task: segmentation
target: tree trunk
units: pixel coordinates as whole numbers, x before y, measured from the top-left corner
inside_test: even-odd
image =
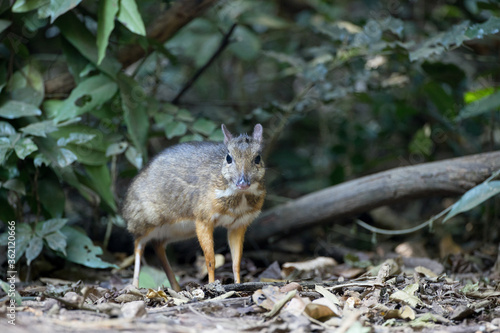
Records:
[[[246,237],[256,242],[264,242],[272,237],[281,237],[291,233],[295,233],[304,228],[324,223],[332,224],[339,219],[354,216],[377,207],[392,204],[413,198],[441,195],[454,195],[461,194],[488,178],[492,173],[500,168],[500,151],[486,153],[411,166],[397,168],[353,180],[312,193],[265,211],[250,227]]]

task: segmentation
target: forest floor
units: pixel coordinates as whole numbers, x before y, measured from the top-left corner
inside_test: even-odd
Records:
[[[3,296],[0,306],[0,332],[117,332],[130,331],[153,332],[232,332],[240,331],[267,332],[500,332],[500,294],[499,277],[494,272],[447,275],[439,262],[425,258],[403,258],[387,259],[377,266],[369,269],[356,268],[345,264],[337,265],[330,257],[318,257],[312,260],[279,265],[275,262],[259,275],[259,281],[240,284],[222,284],[218,282],[204,285],[193,282],[185,283],[183,291],[177,293],[167,288],[163,289],[134,288],[117,273],[103,272],[108,275],[101,283],[94,284],[48,278],[42,278],[34,283],[17,285],[16,290],[22,299],[21,305],[10,306],[9,299]],[[331,273],[341,277],[327,281],[317,279]],[[278,280],[284,274],[295,277],[296,282]],[[455,257],[455,265],[462,265],[465,258]]]

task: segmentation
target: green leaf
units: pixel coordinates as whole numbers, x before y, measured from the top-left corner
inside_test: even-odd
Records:
[[[45,165],[45,166],[49,166],[50,164],[50,159],[42,153],[40,153],[35,155],[34,162],[35,167],[39,167]]]
[[[7,20],[3,19],[0,19],[0,33],[1,33],[6,29],[12,24],[12,21]]]
[[[126,142],[121,142],[119,143],[114,143],[108,146],[107,150],[106,151],[106,157],[122,154],[127,148],[128,147],[128,143]]]
[[[272,29],[285,29],[291,26],[290,25],[287,20],[274,15],[262,12],[258,12],[256,15],[252,15],[241,17],[240,22],[243,23],[250,25],[248,26],[254,25],[258,25]]]
[[[3,290],[4,290],[5,294],[9,294],[10,290],[10,284],[7,283],[1,280],[0,281],[0,285]],[[17,305],[20,306],[22,305],[22,298],[17,290],[14,293],[14,298]]]
[[[234,38],[238,41],[232,44],[227,48],[230,50],[238,57],[243,60],[249,61],[255,59],[258,55],[261,49],[261,45],[260,40],[253,31],[247,28],[242,26],[238,26],[234,32]]]
[[[3,187],[7,189],[11,190],[22,195],[25,195],[26,193],[25,186],[23,182],[19,179],[15,178],[17,179],[10,179],[3,183],[2,186]]]
[[[72,91],[70,95],[64,102],[57,111],[55,121],[57,122],[73,118],[89,111],[97,107],[111,99],[116,92],[118,87],[116,83],[107,76],[103,74],[99,74],[88,78],[84,80],[74,89]]]
[[[64,211],[65,203],[65,195],[63,190],[59,182],[49,179],[40,179],[38,182],[38,197],[40,198],[40,202],[45,210],[47,210],[52,217],[61,217]],[[36,157],[35,160],[36,163]]]
[[[39,149],[38,148],[31,138],[22,138],[21,140],[17,141],[14,147],[16,154],[20,159],[24,160],[26,156]]]
[[[87,186],[83,184],[80,181],[72,168],[67,168],[53,167],[53,170],[59,178],[64,179],[62,180],[78,190],[81,195],[87,200],[92,203],[98,203],[99,199],[98,195],[91,189]]]
[[[469,21],[465,21],[452,27],[448,31],[437,34],[427,40],[417,49],[409,53],[410,61],[413,61],[427,58],[434,54],[439,55],[452,47],[457,47],[462,45],[464,41],[472,39],[478,39],[482,38],[486,35],[495,34],[500,30],[500,17],[491,16],[486,22],[469,26]]]
[[[469,210],[477,206],[491,197],[499,193],[500,193],[500,181],[492,181],[490,182],[482,183],[479,185],[474,187],[465,193],[452,207],[450,211],[444,219],[443,222],[445,222],[458,214]]]
[[[224,135],[221,129],[216,129],[208,138],[208,140],[218,142],[220,142],[224,140]]]
[[[141,269],[139,277],[140,284],[139,287],[142,288],[149,288],[156,289],[161,286],[166,287],[170,287],[170,283],[166,277],[164,271],[158,269],[151,266],[144,265]]]
[[[141,154],[132,146],[130,146],[127,150],[125,154],[126,157],[128,161],[138,169],[138,170],[142,168],[143,164],[143,159]]]
[[[500,109],[500,91],[496,92],[469,104],[460,110],[459,114],[455,120],[459,120],[466,119],[472,117],[477,116],[490,111],[495,111]]]
[[[5,137],[0,137],[0,164],[1,166],[10,155],[12,148],[11,141],[9,138]]]
[[[10,136],[16,134],[16,129],[12,125],[5,121],[0,121],[0,136]]]
[[[70,133],[69,137],[65,138],[66,137],[62,137],[57,140],[57,145],[62,147],[67,145],[71,143],[77,144],[78,145],[86,143],[90,141],[96,137],[96,134],[78,133]]]
[[[62,252],[65,256],[67,255],[66,250],[67,244],[66,237],[61,231],[57,230],[57,231],[50,234],[44,237],[44,239],[47,243],[48,246],[53,250]]]
[[[78,160],[78,158],[75,153],[74,154],[71,150],[64,148],[60,148],[58,152],[56,157],[57,159],[57,164],[61,167],[65,167],[70,165],[77,160]]]
[[[124,118],[127,130],[134,145],[138,150],[142,156],[146,156],[146,144],[149,127],[149,119],[146,111],[147,109],[145,93],[135,80],[124,74],[120,73],[118,82],[120,87],[121,104],[124,111]]]
[[[17,13],[22,13],[37,9],[50,3],[50,0],[17,0],[12,7],[12,12]]]
[[[36,122],[38,123],[33,123],[27,126],[20,129],[23,133],[41,137],[46,137],[46,134],[56,131],[58,128],[56,124],[55,124],[53,120],[45,120],[47,121]]]
[[[114,23],[116,15],[118,11],[118,0],[101,0],[99,6],[98,16],[97,37],[97,41],[98,57],[97,64],[101,63],[105,56],[110,34],[114,28]],[[125,0],[121,1],[125,3]]]
[[[86,166],[85,169],[89,177],[90,182],[89,185],[100,195],[103,200],[116,214],[117,208],[111,188],[111,178],[110,173],[108,168],[106,164],[99,166]]]
[[[194,120],[194,118],[188,110],[184,109],[179,109],[177,114],[176,115],[176,119],[182,121],[186,122],[190,122]]]
[[[31,238],[31,239],[25,253],[27,261],[27,265],[29,266],[33,260],[37,258],[41,252],[43,248],[43,242],[42,238],[38,236],[35,236]]]
[[[37,223],[36,228],[36,233],[38,236],[43,238],[47,235],[57,231],[64,227],[68,221],[67,219],[59,218],[55,218],[53,219],[52,219]]]
[[[142,19],[139,11],[136,4],[135,0],[121,0],[119,12],[117,17],[120,22],[129,30],[134,33],[142,36],[146,36],[146,30]]]
[[[57,112],[64,103],[64,101],[60,100],[46,100],[42,103],[42,107],[44,111],[46,116],[49,118],[54,118],[57,114]],[[80,119],[76,118],[72,120],[78,120]]]
[[[99,129],[78,124],[74,124],[62,127],[59,127],[58,131],[51,134],[51,138],[56,138],[59,144],[67,144],[63,147],[71,151],[77,158],[80,163],[91,165],[101,165],[107,162],[108,160],[105,155],[105,151],[108,144],[107,139]],[[49,146],[46,147],[54,152],[51,153],[55,154],[55,150],[53,146],[58,146],[54,143]]]
[[[410,61],[415,61],[421,59],[426,59],[433,55],[439,55],[453,46],[459,47],[464,41],[468,39],[465,35],[465,33],[469,26],[469,21],[465,21],[452,27],[448,31],[436,34],[432,37],[428,39],[423,43],[415,50],[410,52],[409,55]]]
[[[33,236],[33,231],[31,227],[28,223],[17,223],[16,226],[16,242],[15,246],[16,252],[16,262],[20,259],[27,249]]]
[[[9,119],[13,119],[30,116],[37,116],[41,115],[41,110],[37,107],[31,104],[29,104],[19,101],[11,100],[6,101],[0,108],[0,117]]]
[[[97,256],[103,253],[102,249],[98,246],[96,246],[92,243],[91,239],[82,232],[77,230],[74,227],[66,226],[61,229],[61,232],[66,236],[67,248],[66,246],[67,259],[73,262],[92,268],[117,268],[117,266],[113,264],[104,261]]]
[[[0,121],[0,136],[8,136],[16,134],[16,131],[14,127],[9,123],[4,121]]]
[[[432,81],[422,86],[423,91],[426,93],[437,108],[443,115],[449,114],[449,111],[454,109],[455,105],[455,102],[452,95],[444,89],[441,84],[440,84],[435,81]]]
[[[206,136],[209,136],[217,127],[217,125],[213,122],[204,118],[200,118],[192,125],[192,129],[195,131],[200,133]]]
[[[39,16],[44,18],[49,17],[51,18],[50,21],[51,24],[61,15],[67,12],[77,6],[82,0],[50,0],[49,4],[40,8],[39,8],[38,12]]]
[[[86,75],[82,75],[82,74],[90,63],[88,59],[83,56],[72,44],[65,39],[61,39],[61,48],[63,54],[66,59],[66,63],[69,71],[72,75],[75,81],[77,86]]]
[[[165,133],[168,139],[172,139],[174,137],[178,136],[182,136],[187,132],[187,128],[186,123],[173,121],[165,126]]]
[[[60,29],[63,36],[87,59],[92,63],[101,71],[107,74],[111,77],[114,78],[122,66],[115,58],[109,55],[98,65],[98,52],[94,35],[88,31],[84,24],[72,13],[67,14],[62,16],[55,22]]]
[[[488,87],[483,89],[472,91],[466,92],[464,95],[464,103],[469,104],[476,101],[486,97],[494,93],[496,88],[492,87]]]
[[[30,63],[14,73],[8,83],[8,89],[10,92],[11,99],[38,106],[41,104],[44,98],[44,82],[43,77],[34,62],[30,62]]]
[[[180,142],[200,141],[203,141],[203,137],[200,135],[196,133],[197,134],[183,136],[179,141]]]
[[[499,33],[500,29],[500,17],[491,16],[486,22],[479,24],[475,24],[468,28],[465,34],[467,38],[472,39],[481,39],[486,35]]]

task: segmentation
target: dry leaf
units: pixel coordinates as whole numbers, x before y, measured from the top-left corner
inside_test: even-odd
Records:
[[[345,307],[346,307],[351,310],[357,308],[355,307],[361,304],[361,300],[357,297],[352,296],[348,298],[345,303]]]
[[[320,285],[315,285],[315,291],[317,291],[318,292],[334,305],[339,305],[341,304],[338,298],[334,294],[329,291],[324,287]]]
[[[392,259],[388,259],[381,263],[381,264],[374,267],[368,271],[365,275],[372,276],[379,276],[379,272],[381,274],[387,279],[388,277],[396,274],[400,272],[401,271],[400,266],[400,265],[397,260]],[[380,271],[383,267],[383,272],[381,273],[380,272]]]
[[[399,290],[389,296],[390,300],[400,301],[401,302],[409,305],[413,307],[415,307],[418,305],[423,305],[423,303],[418,297],[414,296],[415,292],[417,291],[419,287],[418,284],[411,284],[406,287],[402,290]]]
[[[299,283],[295,282],[291,282],[281,287],[280,290],[281,292],[286,293],[290,291],[295,290],[301,291],[302,289],[301,285]]]
[[[334,312],[330,307],[320,304],[314,302],[309,304],[305,307],[304,312],[309,316],[313,318],[321,321],[325,321],[332,317],[337,316]]]
[[[136,318],[145,317],[147,314],[146,309],[146,305],[144,301],[135,301],[124,304],[121,309],[122,315],[125,318]]]
[[[336,316],[340,317],[342,316],[342,312],[339,307],[338,305],[334,304],[329,300],[325,297],[314,300],[312,303],[313,303],[329,307],[335,315]]]
[[[461,247],[454,242],[451,236],[451,235],[448,234],[442,238],[439,245],[440,253],[440,258],[444,258],[449,255],[454,254],[458,254],[462,253]]]
[[[150,288],[149,287],[148,292],[146,295],[147,298],[152,300],[163,299],[167,302],[168,298],[166,294],[163,290],[159,290],[157,291]]]
[[[284,263],[282,266],[282,274],[284,278],[290,275],[292,272],[297,271],[299,274],[310,273],[314,274],[316,276],[321,276],[325,272],[331,270],[337,263],[333,258],[327,257],[318,257],[308,261],[299,262],[291,263],[293,262]]]
[[[418,273],[423,275],[426,277],[430,278],[434,278],[438,276],[438,275],[434,273],[434,272],[427,268],[422,266],[418,266],[413,269]]]
[[[312,302],[308,299],[310,298],[300,297],[300,296],[296,294],[288,303],[285,308],[286,312],[292,313],[292,314],[296,316],[300,316],[304,311],[307,305],[311,303]]]
[[[127,294],[122,294],[118,296],[113,300],[118,303],[126,303],[135,301],[139,301],[143,299],[143,295],[139,296],[134,294],[125,293]]]

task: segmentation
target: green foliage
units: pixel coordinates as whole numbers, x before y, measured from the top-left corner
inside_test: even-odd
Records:
[[[462,155],[499,145],[494,142],[485,142],[484,133],[495,128],[500,101],[495,78],[499,73],[495,51],[487,47],[500,29],[499,7],[483,1],[468,1],[466,8],[451,4],[429,3],[429,10],[410,16],[415,7],[403,2],[391,7],[382,2],[306,1],[285,6],[279,1],[244,0],[223,2],[184,27],[163,45],[147,38],[144,22],[151,23],[166,6],[160,1],[135,1],[101,0],[97,2],[28,0],[16,0],[12,6],[0,5],[1,58],[0,79],[0,221],[17,220],[19,255],[25,256],[29,265],[45,248],[72,261],[93,267],[110,267],[97,257],[101,252],[85,235],[67,223],[67,207],[74,207],[77,194],[88,202],[86,211],[98,211],[114,220],[124,191],[116,180],[133,176],[148,161],[148,154],[173,143],[191,140],[222,140],[221,123],[225,123],[237,132],[248,130],[257,122],[264,122],[264,134],[272,153],[268,154],[269,180],[276,196],[296,196],[381,169],[431,160],[437,156]],[[177,106],[169,103],[213,54],[234,22],[238,24],[228,46],[188,90]],[[125,71],[119,60],[130,44],[155,51]],[[72,89],[53,90],[50,83],[61,75]],[[59,227],[46,233],[42,226],[52,224]],[[480,190],[471,197],[485,198]],[[79,223],[90,219],[80,216]]]
[[[500,191],[500,181],[488,181],[474,187],[470,190],[465,193],[452,207],[450,211],[446,216],[443,221],[444,222],[457,215],[463,212],[465,212],[477,206],[493,196],[497,195]]]

